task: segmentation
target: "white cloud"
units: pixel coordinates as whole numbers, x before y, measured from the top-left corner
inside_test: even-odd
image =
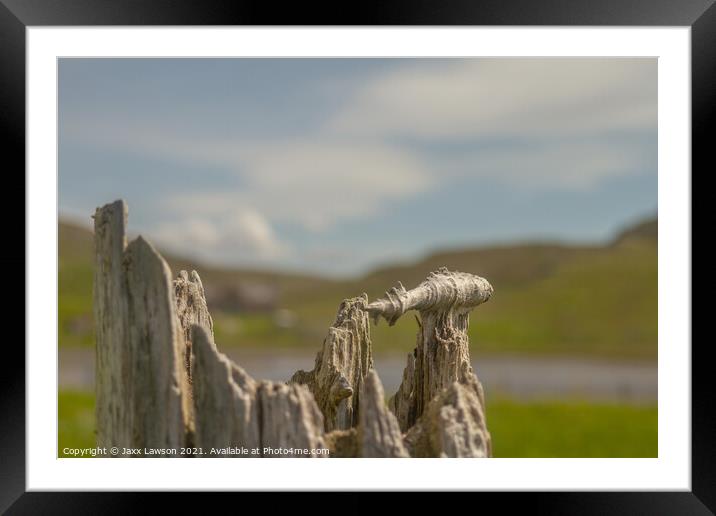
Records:
[[[67,135],[85,143],[122,150],[180,163],[192,163],[198,167],[206,166],[221,167],[240,178],[242,186],[229,190],[208,188],[203,192],[188,192],[163,198],[161,206],[175,213],[190,212],[201,215],[226,213],[238,206],[261,212],[270,220],[300,225],[310,230],[323,230],[343,220],[379,215],[389,208],[389,203],[414,196],[429,189],[437,179],[434,171],[427,169],[421,156],[404,148],[389,145],[384,142],[338,139],[322,134],[310,134],[299,139],[266,141],[226,140],[207,140],[177,132],[175,128],[161,128],[153,126],[152,122],[143,123],[124,121],[120,119],[111,124],[101,125],[77,121],[67,126]]]
[[[149,233],[160,245],[179,254],[189,252],[194,256],[211,263],[227,263],[265,261],[271,261],[281,258],[287,251],[287,247],[280,242],[269,223],[258,213],[246,210],[234,210],[228,213],[224,212],[220,218],[203,218],[194,214],[184,218],[175,218],[149,229]]]
[[[428,67],[423,63],[394,70],[372,80],[328,122],[328,128],[340,134],[356,136],[398,136],[425,139],[448,139],[517,137],[539,139],[599,133],[618,130],[648,130],[656,127],[657,64],[655,59],[554,58],[550,59],[521,59],[441,60]]]
[[[391,202],[411,197],[428,189],[436,179],[414,155],[382,145],[350,144],[330,140],[314,141],[309,140],[256,145],[232,146],[241,155],[235,166],[242,171],[244,186],[228,192],[190,193],[168,197],[162,205],[167,209],[174,210],[187,209],[195,213],[218,214],[234,206],[248,206],[267,214],[271,220],[300,225],[307,229],[318,231],[330,227],[343,220],[384,214]]]
[[[224,239],[230,244],[234,244],[240,248],[242,246],[249,252],[263,258],[275,258],[282,255],[285,250],[284,246],[279,242],[272,228],[263,216],[256,212],[250,211],[242,210],[227,219],[223,227],[224,233]]]
[[[607,142],[598,140],[565,141],[558,144],[544,143],[521,146],[517,145],[507,150],[500,148],[466,152],[446,159],[443,167],[444,173],[459,177],[470,176],[488,178],[521,189],[542,190],[585,191],[597,186],[603,181],[631,174],[642,169],[651,162],[650,149],[617,140]]]

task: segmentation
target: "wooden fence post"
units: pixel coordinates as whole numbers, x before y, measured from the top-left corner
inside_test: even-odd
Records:
[[[462,382],[454,382],[440,392],[427,406],[424,413],[408,431],[404,441],[412,457],[447,457],[454,458],[469,457],[480,458],[492,456],[491,437],[486,425],[484,403],[481,387],[475,375],[465,369]]]
[[[407,458],[409,454],[405,448],[398,423],[394,415],[388,409],[385,403],[383,387],[376,372],[371,369],[366,378],[362,395],[358,429],[358,437],[361,456],[366,457]]]
[[[420,314],[420,329],[416,348],[408,358],[401,385],[390,401],[391,408],[396,415],[402,431],[407,432],[419,422],[429,406],[438,412],[441,418],[450,411],[444,404],[450,405],[456,410],[462,407],[464,413],[471,414],[476,423],[463,425],[459,428],[469,433],[467,440],[471,442],[475,428],[479,428],[479,435],[474,440],[482,444],[449,447],[446,443],[426,449],[449,455],[490,456],[491,442],[484,421],[484,397],[481,384],[475,375],[471,365],[467,332],[470,310],[492,298],[493,288],[486,279],[474,275],[460,272],[450,272],[445,267],[429,274],[427,279],[414,289],[408,291],[400,284],[386,293],[386,298],[374,301],[366,307],[376,321],[382,315],[391,325],[408,310],[417,310]],[[474,395],[462,395],[462,388],[454,384],[465,385]],[[419,427],[429,429],[440,429],[440,425],[426,425],[424,421]],[[425,419],[436,415],[432,414],[426,414]],[[448,424],[442,418],[440,424]],[[472,402],[479,406],[471,407]]]
[[[195,428],[193,402],[193,391],[191,374],[193,357],[192,348],[192,326],[197,325],[205,329],[213,340],[213,321],[207,307],[203,285],[198,273],[193,270],[189,273],[183,269],[173,283],[178,321],[183,334],[184,346],[182,359],[184,367],[184,382],[183,389],[187,394],[184,398],[184,407],[187,423],[187,445],[191,447],[194,442],[194,432]]]
[[[130,393],[131,386],[127,381],[132,369],[131,356],[125,334],[128,326],[126,285],[123,267],[124,252],[126,245],[125,229],[127,217],[127,207],[123,201],[117,201],[96,210],[94,217],[94,233],[95,251],[94,260],[93,305],[96,339],[95,369],[97,444],[102,447],[130,446],[132,431]]]
[[[183,360],[185,344],[177,316],[171,273],[168,266],[156,250],[141,236],[128,244],[125,254],[125,266],[128,289],[128,314],[129,346],[134,366],[128,378],[132,392],[133,436],[132,443],[133,447],[178,448],[186,445],[186,430],[188,415],[185,410],[187,393]]]
[[[491,297],[493,289],[484,278],[441,268],[410,292],[400,285],[387,293],[386,298],[369,303],[366,295],[344,301],[310,372],[297,371],[288,383],[255,380],[218,350],[213,337],[213,322],[206,305],[204,290],[198,273],[182,271],[174,281],[162,256],[142,236],[126,245],[127,208],[122,200],[97,209],[95,216],[95,256],[94,311],[96,327],[97,442],[99,446],[132,449],[202,447],[205,456],[327,456],[314,451],[329,448],[335,457],[491,457],[491,438],[486,426],[484,394],[470,363],[467,335],[468,312]],[[416,349],[409,357],[399,390],[386,407],[381,381],[374,370],[368,317],[383,317],[391,324],[411,308],[419,311],[421,328]]]
[[[140,237],[126,245],[125,231],[127,208],[122,200],[97,209],[95,216],[95,263],[94,306],[97,331],[96,414],[98,445],[110,447],[126,448],[178,448],[186,444],[187,415],[185,409],[185,372],[182,362],[184,342],[177,317],[171,275],[167,264],[151,245]]]
[[[314,369],[309,372],[298,370],[289,382],[307,385],[323,414],[326,432],[338,429],[348,429],[357,425],[361,393],[365,377],[373,367],[373,361],[368,316],[365,307],[367,303],[367,295],[345,300],[340,305],[335,322],[329,329],[328,334],[324,340],[322,349],[316,356]]]
[[[212,337],[205,328],[196,325],[191,328],[193,357],[192,363],[194,415],[195,421],[195,445],[208,450],[212,447],[246,447],[250,449],[260,447],[261,443],[258,408],[255,402],[256,390],[256,382],[246,372],[217,350]],[[229,453],[228,456],[235,456],[239,453]]]
[[[201,447],[206,455],[212,449],[229,448],[228,456],[270,457],[305,456],[290,449],[313,450],[325,448],[323,418],[309,390],[303,385],[290,385],[266,381],[256,381],[227,357],[219,352],[205,328],[195,325],[192,330],[194,356],[192,377],[193,376],[196,446]],[[257,455],[246,455],[241,449],[260,451]]]

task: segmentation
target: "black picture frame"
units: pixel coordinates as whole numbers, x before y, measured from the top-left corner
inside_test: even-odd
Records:
[[[5,162],[10,161],[5,176],[25,168],[25,29],[30,26],[151,25],[425,25],[682,26],[691,27],[692,59],[692,172],[699,169],[702,174],[716,170],[710,137],[716,124],[716,7],[713,0],[538,0],[416,0],[400,2],[335,3],[330,6],[313,6],[303,3],[287,3],[279,8],[270,2],[194,0],[0,0],[0,134]],[[716,406],[709,353],[709,340],[699,340],[692,343],[692,492],[478,493],[471,495],[499,502],[502,511],[528,506],[532,512],[555,514],[714,514],[716,510],[716,425],[713,412]],[[4,367],[0,400],[0,510],[8,509],[8,514],[86,514],[127,514],[147,495],[127,493],[25,493],[25,354],[16,342],[11,347],[6,337],[3,362],[14,367]],[[1,257],[5,270],[20,270],[25,264],[25,252]],[[163,504],[180,504],[186,510],[191,508],[186,496],[167,493],[157,494]],[[4,235],[25,239],[24,225],[14,224]],[[303,494],[291,502],[297,505],[309,502]],[[17,273],[13,290],[22,292]],[[24,202],[24,196],[16,195],[16,202]],[[16,221],[19,207],[14,207]],[[24,190],[24,179],[18,187]]]

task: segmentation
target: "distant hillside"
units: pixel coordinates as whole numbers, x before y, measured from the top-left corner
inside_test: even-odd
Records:
[[[549,277],[561,266],[567,263],[593,256],[605,248],[597,245],[589,246],[543,243],[516,244],[464,249],[456,249],[436,252],[412,264],[401,264],[379,268],[360,280],[363,283],[394,281],[399,277],[404,284],[412,284],[424,279],[426,273],[441,266],[456,270],[474,271],[490,279],[491,282],[506,286],[524,285],[533,281]],[[645,240],[647,244],[656,242],[658,231],[658,220],[650,219],[628,227],[619,232],[613,240],[612,246],[637,239]]]
[[[228,286],[268,286],[276,292],[274,307],[284,309],[281,322],[271,313],[238,313],[221,303],[210,306],[214,317],[217,341],[221,346],[280,347],[298,347],[313,350],[318,349],[342,299],[366,292],[372,300],[400,280],[409,289],[424,279],[429,272],[441,266],[478,274],[487,278],[495,288],[493,300],[477,309],[471,319],[471,341],[477,353],[524,353],[655,358],[657,338],[657,221],[653,219],[625,229],[610,244],[602,246],[573,246],[549,243],[508,245],[437,252],[415,262],[382,267],[358,279],[340,281],[308,276],[262,271],[220,269],[208,267],[164,254],[174,274],[182,268],[199,270],[209,297]],[[60,222],[59,228],[60,277],[60,345],[91,345],[92,236],[90,231]],[[413,317],[405,317],[390,329],[383,323],[371,329],[376,352],[413,349],[417,327]]]
[[[642,239],[654,241],[658,241],[658,220],[655,218],[651,219],[647,219],[625,229],[620,233],[617,236],[614,241],[615,244],[619,244],[628,241],[638,239]]]
[[[93,238],[91,230],[70,223],[60,221],[58,227],[59,275],[58,282],[60,339],[60,345],[92,345],[93,339],[91,332],[92,322]],[[227,289],[239,291],[241,286],[264,286],[277,294],[274,305],[279,306],[282,299],[296,291],[302,292],[308,289],[330,284],[330,280],[304,275],[286,274],[275,272],[244,270],[232,270],[213,267],[209,267],[160,251],[175,275],[181,269],[189,270],[194,269],[199,271],[206,290],[212,312],[219,311]]]
[[[475,273],[487,278],[496,290],[490,302],[476,309],[471,318],[471,342],[477,353],[524,353],[646,358],[655,358],[657,346],[657,244],[656,238],[643,238],[639,226],[619,232],[618,241],[602,246],[574,246],[554,244],[521,244],[437,252],[413,263],[383,267],[357,280],[334,285],[322,293],[287,300],[287,305],[294,306],[302,321],[321,321],[313,329],[317,339],[334,314],[337,299],[365,292],[373,299],[400,280],[408,289],[423,280],[429,272],[440,266]],[[376,352],[386,349],[412,349],[417,327],[412,317],[402,318],[392,329],[381,323],[372,329]]]
[[[315,276],[269,271],[245,269],[234,269],[206,266],[190,259],[175,256],[160,249],[161,253],[175,274],[180,270],[188,270],[195,269],[199,271],[203,282],[208,287],[237,283],[266,284],[279,287],[283,296],[295,290],[303,291],[304,289],[332,283],[332,280]],[[91,266],[93,258],[93,236],[91,230],[83,228],[71,223],[60,221],[58,227],[58,241],[60,265],[75,266]]]

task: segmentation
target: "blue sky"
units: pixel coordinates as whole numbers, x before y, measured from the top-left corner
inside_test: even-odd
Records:
[[[382,263],[415,259],[435,249],[529,240],[603,242],[625,224],[657,212],[657,63],[655,59],[524,59],[496,59],[61,59],[59,67],[59,207],[61,217],[89,225],[95,207],[122,197],[129,203],[129,232],[142,234],[164,249],[213,264],[289,269],[336,275],[356,274]]]

